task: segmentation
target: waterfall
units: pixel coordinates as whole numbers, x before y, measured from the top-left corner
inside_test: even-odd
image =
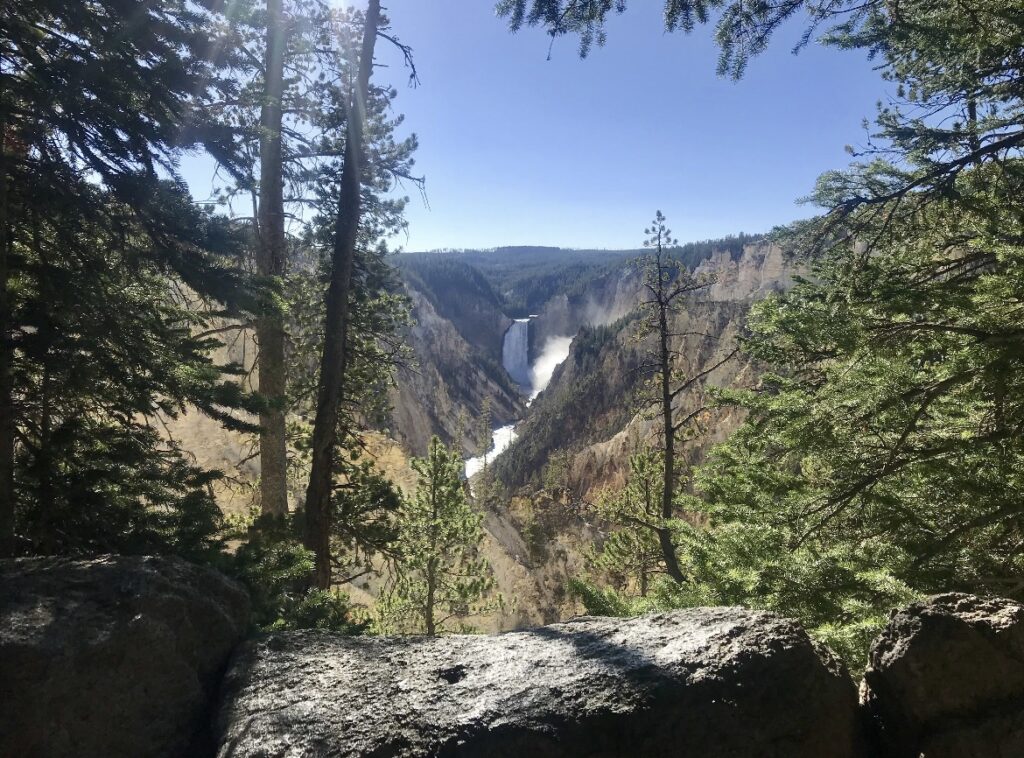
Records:
[[[531,387],[531,372],[529,362],[529,318],[525,319],[516,319],[506,332],[504,337],[502,353],[502,360],[505,368],[514,381],[526,388]]]
[[[531,367],[529,363],[529,318],[515,320],[504,335],[502,350],[503,365],[514,381],[530,392],[530,402],[546,387],[556,367],[567,357],[572,338],[567,336],[555,336],[546,340],[535,365]],[[485,454],[465,460],[465,473],[468,478],[474,476],[512,444],[517,437],[514,423],[493,430],[491,446]]]

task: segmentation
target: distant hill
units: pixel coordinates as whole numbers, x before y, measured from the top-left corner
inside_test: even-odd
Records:
[[[462,290],[458,285],[465,274],[456,272],[459,267],[471,267],[486,279],[499,300],[505,314],[513,318],[522,317],[538,312],[554,295],[563,294],[570,296],[584,291],[592,280],[645,253],[643,248],[617,250],[579,249],[539,246],[508,246],[485,250],[453,250],[403,253],[392,259],[399,269],[429,282],[434,294],[426,293],[435,305],[449,294],[446,285],[451,283],[461,296]],[[735,258],[741,255],[744,246],[759,241],[763,236],[740,233],[719,239],[690,242],[675,249],[670,253],[690,269],[694,268],[717,252],[727,251]],[[444,274],[453,276],[450,282],[445,281]]]

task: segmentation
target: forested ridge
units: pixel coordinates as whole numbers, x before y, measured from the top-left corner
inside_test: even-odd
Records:
[[[803,41],[870,56],[893,89],[848,166],[822,174],[810,198],[821,213],[769,233],[679,244],[659,209],[633,251],[529,247],[397,253],[409,190],[422,188],[414,124],[405,124],[397,84],[416,79],[416,56],[379,0],[343,6],[319,0],[94,0],[86,4],[38,0],[6,4],[0,18],[0,557],[164,553],[215,566],[248,586],[258,627],[435,634],[517,624],[516,597],[505,597],[513,569],[546,583],[558,555],[560,583],[543,615],[576,609],[609,616],[702,605],[741,605],[794,617],[856,667],[894,606],[948,589],[1024,600],[1024,8],[1018,0],[741,3],[666,0],[663,28],[688,35],[712,24],[723,77],[741,78],[785,22],[805,24]],[[521,33],[574,38],[583,57],[617,41],[610,19],[640,3],[500,0],[496,20]],[[535,316],[538,335],[572,340],[569,355],[534,402],[501,366],[503,338],[512,320]],[[229,431],[260,474],[235,488],[248,492],[245,506],[225,509],[216,486],[241,475],[206,465],[176,435],[177,423],[195,413]],[[493,428],[519,421],[519,439],[467,483],[463,455],[485,451]],[[196,154],[216,167],[217,191],[197,202],[182,176],[181,161]],[[386,434],[407,446],[390,461],[380,454]],[[405,68],[379,65],[385,45]]]
[[[462,290],[457,280],[463,276],[482,277],[494,292],[487,297],[497,298],[506,313],[515,318],[524,317],[537,312],[555,295],[564,294],[570,297],[584,292],[593,279],[617,270],[644,253],[642,248],[631,250],[595,250],[521,246],[496,248],[492,250],[446,250],[405,254],[396,260],[398,267],[423,282],[428,291],[441,292],[450,278],[456,290]],[[716,251],[726,251],[735,256],[739,255],[744,245],[757,240],[760,236],[741,233],[724,238],[685,243],[672,252],[687,267],[694,268]],[[440,302],[453,299],[441,297]]]

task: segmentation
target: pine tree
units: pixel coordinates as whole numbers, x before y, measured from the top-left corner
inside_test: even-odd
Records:
[[[283,147],[285,95],[284,70],[289,31],[286,25],[282,0],[267,0],[264,74],[260,121],[259,157],[260,173],[257,215],[257,273],[271,282],[279,283],[286,272],[286,254]],[[286,371],[284,318],[278,309],[266,307],[255,324],[259,349],[258,369],[260,392],[268,402],[260,417],[260,501],[263,514],[278,517],[284,516],[288,509],[287,486],[287,455],[285,422],[287,378]]]
[[[953,588],[1018,596],[1024,586],[1020,561],[1022,455],[1021,274],[1021,182],[1024,175],[1024,73],[1019,5],[970,1],[848,4],[791,3],[751,10],[747,4],[723,3],[718,28],[723,68],[738,77],[749,55],[763,50],[778,22],[804,8],[815,24],[836,23],[823,37],[826,44],[880,55],[883,75],[896,84],[896,98],[880,109],[871,141],[848,170],[825,173],[814,194],[827,215],[790,229],[780,240],[812,270],[792,292],[757,305],[752,315],[745,352],[775,368],[755,391],[726,393],[724,398],[749,412],[749,420],[696,476],[701,498],[686,498],[685,508],[704,512],[708,528],[679,529],[692,584],[666,588],[660,604],[745,603],[795,615],[851,658],[859,657],[892,606],[916,594]],[[598,34],[612,4],[514,1],[501,4],[513,24],[542,23],[553,33]],[[697,12],[699,4],[669,2],[668,11]]]
[[[0,39],[0,131],[3,135],[0,222],[2,227],[0,329],[0,553],[181,549],[199,553],[208,548],[218,515],[207,490],[212,473],[194,468],[161,430],[160,420],[190,404],[238,428],[250,428],[233,417],[232,408],[258,409],[224,374],[236,369],[210,360],[209,317],[242,313],[254,303],[233,261],[239,250],[236,230],[228,223],[196,211],[178,185],[158,180],[158,167],[172,174],[179,147],[202,142],[211,150],[228,154],[231,148],[203,124],[192,104],[192,94],[219,86],[219,69],[204,57],[211,48],[211,14],[193,3],[108,0],[83,6],[44,0],[7,7]]]
[[[925,592],[953,589],[1018,596],[1024,574],[1017,547],[1024,520],[1021,503],[1024,450],[1019,432],[1024,428],[1024,342],[1020,334],[1024,249],[1016,242],[1024,217],[1015,198],[1024,185],[1024,171],[1012,162],[964,171],[956,181],[957,198],[928,200],[908,216],[851,220],[870,243],[851,241],[830,247],[814,266],[812,278],[785,296],[762,303],[753,314],[747,352],[775,366],[757,391],[726,396],[750,412],[750,418],[701,474],[701,487],[720,526],[747,523],[775,533],[783,551],[823,573],[793,572],[790,586],[828,600],[836,618],[853,625],[869,617],[882,624],[892,599],[886,585],[904,585]],[[723,559],[707,581],[731,565]]]
[[[344,130],[344,119],[325,128],[328,111],[335,118],[331,88],[317,73],[336,70],[338,45],[332,34],[334,13],[320,0],[240,0],[234,4],[224,35],[232,77],[202,105],[216,127],[231,135],[238,149],[222,167],[229,179],[215,194],[235,218],[251,228],[253,259],[244,264],[252,266],[262,295],[255,323],[238,323],[238,330],[255,329],[258,390],[266,402],[260,417],[260,502],[263,515],[280,518],[288,511],[289,439],[286,422],[290,407],[288,368],[292,361],[286,349],[293,320],[288,296],[297,290],[288,280],[317,274],[301,247],[307,230],[311,197],[339,152],[332,143],[332,131]],[[233,202],[240,197],[253,210],[236,217]]]
[[[310,474],[310,418],[316,415],[319,382],[340,382],[341,394],[336,410],[325,518],[327,533],[319,533],[321,577],[332,541],[331,514],[338,504],[330,501],[349,487],[348,478],[359,471],[349,461],[360,449],[359,428],[380,418],[393,366],[406,356],[397,334],[408,318],[408,308],[383,257],[387,251],[379,240],[400,230],[405,199],[388,197],[398,178],[418,181],[409,174],[416,137],[397,139],[394,133],[403,120],[390,114],[395,90],[370,86],[364,98],[349,85],[358,78],[365,15],[357,11],[332,8],[315,0],[288,0],[280,7],[283,39],[276,55],[268,43],[273,35],[260,3],[239,3],[232,12],[232,38],[245,52],[233,57],[236,81],[223,100],[208,106],[241,145],[245,160],[242,171],[234,173],[224,199],[250,193],[256,216],[257,275],[264,290],[257,324],[261,395],[272,394],[261,420],[261,444],[272,463],[261,479],[263,511],[276,511],[283,501],[285,482],[274,471],[305,487]],[[335,242],[339,223],[342,179],[345,175],[353,103],[359,101],[366,156],[359,170],[360,209],[346,302],[348,310],[344,372],[321,373],[328,282],[333,279]],[[279,206],[292,213],[283,260],[275,251],[281,247],[281,229],[262,218]],[[284,79],[272,86],[269,61],[283,57]],[[274,245],[265,245],[263,230],[269,230]],[[284,383],[284,397],[272,389]],[[320,464],[315,479],[325,471]]]
[[[431,441],[427,458],[412,461],[419,478],[415,497],[404,505],[399,519],[398,560],[393,585],[380,601],[380,627],[386,630],[434,635],[447,630],[456,619],[462,626],[468,618],[494,609],[498,605],[485,599],[495,586],[491,568],[479,552],[483,538],[482,514],[474,510],[467,500],[462,481],[462,460],[459,451],[449,449],[435,436]]]
[[[466,449],[466,437],[467,415],[464,407],[460,407],[456,420],[456,426],[453,438],[453,446],[456,450],[464,452]]]
[[[879,110],[879,145],[846,171],[824,174],[815,195],[830,213],[790,231],[785,242],[812,265],[812,275],[787,295],[766,301],[753,312],[748,352],[776,367],[758,391],[729,398],[750,412],[750,420],[716,456],[700,480],[716,528],[704,541],[707,554],[718,554],[700,572],[710,587],[742,565],[757,579],[744,589],[749,601],[783,608],[801,603],[800,613],[847,649],[862,651],[894,602],[910,593],[952,589],[1019,596],[1024,575],[1017,547],[1021,531],[1024,411],[1021,318],[1024,247],[1021,243],[1024,127],[1021,66],[1014,64],[1021,26],[1006,22],[1004,10],[985,4],[910,4],[894,14],[875,8],[862,26],[847,28],[837,41],[846,46],[882,46],[886,72],[906,101]],[[752,523],[782,551],[783,561],[753,550],[742,555],[725,535],[739,533]],[[950,118],[925,120],[909,114],[939,110]]]
[[[483,472],[486,477],[487,471],[487,457],[492,444],[493,430],[492,408],[490,396],[486,396],[483,401],[480,414],[478,420],[477,437],[483,440]]]
[[[613,528],[592,559],[593,566],[600,573],[608,577],[626,593],[647,597],[654,578],[665,573],[662,546],[658,540],[659,530],[666,526],[662,513],[663,463],[661,457],[649,450],[643,450],[631,455],[629,478],[625,487],[618,491],[607,491],[598,501],[595,511],[597,519]]]
[[[697,278],[669,254],[669,248],[678,246],[665,224],[665,218],[659,210],[651,227],[644,231],[650,236],[643,244],[654,252],[641,259],[647,296],[641,307],[647,313],[641,335],[655,337],[656,345],[642,367],[654,374],[655,396],[650,404],[657,409],[661,440],[661,512],[659,521],[652,525],[660,545],[667,574],[675,581],[681,583],[687,580],[680,566],[672,531],[672,523],[676,516],[675,500],[679,490],[677,441],[682,434],[691,431],[705,409],[702,405],[681,418],[677,418],[676,407],[680,399],[699,381],[734,357],[737,351],[733,349],[692,376],[681,376],[676,366],[682,355],[679,345],[680,338],[695,335],[673,331],[673,316],[685,306],[689,297],[707,287],[712,281],[707,278]]]
[[[786,2],[751,4],[742,0],[663,0],[663,27],[666,32],[692,32],[697,25],[707,25],[717,16],[714,35],[719,47],[718,73],[740,79],[751,58],[765,51],[780,26],[802,12],[806,20],[805,29],[796,50],[806,45],[821,27],[827,27],[821,38],[828,43],[847,37],[851,31],[873,26],[889,7],[883,0],[860,2],[856,0],[790,0]],[[580,57],[586,57],[594,45],[604,46],[607,40],[606,25],[609,16],[626,12],[629,0],[496,0],[496,14],[507,19],[510,30],[517,31],[525,25],[542,27],[553,40],[566,35],[578,36]]]
[[[320,368],[318,395],[312,442],[312,461],[304,508],[305,514],[304,544],[317,555],[313,582],[319,589],[327,589],[331,583],[330,544],[330,495],[334,470],[339,412],[343,397],[348,354],[350,297],[362,203],[362,165],[365,159],[364,130],[365,108],[369,98],[374,51],[381,19],[379,0],[371,0],[363,20],[364,29],[355,86],[348,97],[345,159],[341,175],[330,272],[330,284],[327,292],[323,350]]]

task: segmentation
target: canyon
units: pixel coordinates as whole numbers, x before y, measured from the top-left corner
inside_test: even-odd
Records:
[[[476,462],[487,448],[489,464],[496,464],[501,483],[516,490],[539,478],[551,459],[567,455],[584,494],[621,480],[622,469],[615,456],[630,446],[650,439],[654,429],[643,418],[635,396],[646,377],[637,372],[645,346],[640,331],[645,295],[638,251],[621,251],[616,259],[587,262],[586,254],[553,250],[548,255],[546,279],[558,279],[564,268],[573,270],[561,289],[544,282],[539,288],[549,295],[529,315],[505,314],[500,294],[478,299],[490,304],[484,320],[505,325],[500,334],[493,330],[490,345],[474,344],[474,332],[467,333],[458,315],[448,320],[448,328],[462,336],[462,340],[438,340],[414,326],[409,338],[420,372],[445,378],[457,364],[462,372],[444,385],[445,409],[432,418],[416,417],[408,405],[431,405],[426,388],[411,372],[399,372],[390,433],[417,454],[422,440],[433,434],[453,443],[458,413],[466,414],[464,446]],[[674,331],[706,334],[702,339],[686,338],[678,370],[694,372],[735,341],[750,303],[792,284],[793,271],[781,248],[765,242],[746,243],[739,238],[707,243],[687,261],[696,276],[710,280],[675,317]],[[454,282],[424,295],[410,276],[417,319],[433,319],[439,311],[453,312],[471,297]],[[721,386],[753,379],[754,368],[739,360],[706,378],[687,401],[700,403],[705,384]],[[500,355],[505,382],[466,382],[462,377],[481,374]],[[485,438],[473,422],[483,412],[483,398],[489,398],[495,437]],[[728,417],[716,421],[706,443],[720,441],[736,422]],[[475,260],[487,254],[450,254],[446,263]],[[426,298],[443,304],[426,312],[418,305]],[[495,440],[509,453],[496,456]],[[577,403],[586,386],[588,404]],[[402,263],[401,268],[417,268],[417,263]],[[691,456],[698,459],[706,444]],[[509,402],[510,387],[517,402]]]
[[[415,255],[398,261],[419,321],[408,334],[417,368],[398,371],[391,424],[383,431],[415,455],[433,434],[452,444],[461,441],[475,494],[484,493],[485,554],[494,568],[500,594],[513,601],[505,612],[477,621],[481,629],[493,631],[567,619],[581,608],[565,591],[569,579],[585,571],[585,553],[603,534],[588,509],[605,488],[623,485],[630,453],[640,446],[656,444],[656,429],[642,401],[648,378],[641,369],[651,338],[642,334],[644,293],[641,251],[591,253],[547,249],[520,262],[505,251]],[[684,248],[681,257],[695,275],[710,282],[673,316],[672,331],[703,335],[684,338],[675,370],[692,376],[715,361],[736,343],[751,303],[792,285],[794,269],[781,248],[766,241],[733,238]],[[749,386],[757,381],[759,368],[739,358],[703,377],[680,402],[685,412],[704,404],[710,387]],[[737,412],[721,411],[710,416],[703,434],[685,442],[681,453],[688,465],[695,465],[742,420]],[[486,401],[491,411],[490,431],[479,427]],[[431,276],[433,267],[455,276]],[[428,415],[414,411],[425,406],[435,409]]]
[[[639,371],[648,343],[641,333],[644,292],[639,250],[584,251],[549,248],[516,248],[491,251],[403,254],[393,260],[412,309],[413,323],[403,334],[413,360],[397,369],[389,396],[390,412],[382,424],[364,434],[364,448],[377,467],[409,496],[415,491],[416,477],[409,464],[411,456],[422,456],[433,435],[461,448],[484,513],[484,552],[506,607],[472,622],[481,631],[497,631],[559,621],[579,612],[581,606],[565,591],[568,579],[585,571],[585,551],[601,538],[601,525],[594,522],[587,509],[605,488],[623,484],[630,452],[655,440],[655,428],[642,403],[646,377]],[[712,282],[675,315],[674,330],[706,334],[685,340],[676,369],[686,374],[698,371],[737,339],[751,303],[790,286],[794,272],[782,249],[769,243],[743,236],[685,246],[677,254],[695,274]],[[223,469],[229,476],[213,485],[223,511],[243,515],[251,505],[260,467],[249,437],[227,430],[205,415],[191,412],[169,422],[170,435],[202,465]],[[736,359],[703,379],[683,401],[687,410],[702,404],[710,386],[747,386],[757,381],[758,367]],[[722,440],[741,420],[736,413],[720,412],[711,419],[704,434],[686,443],[681,453],[689,465],[700,462],[709,447]],[[250,339],[241,333],[222,347],[223,358],[250,366],[256,351]],[[343,588],[357,604],[373,605],[382,580],[364,578]],[[292,488],[289,499],[299,503],[304,492]]]

